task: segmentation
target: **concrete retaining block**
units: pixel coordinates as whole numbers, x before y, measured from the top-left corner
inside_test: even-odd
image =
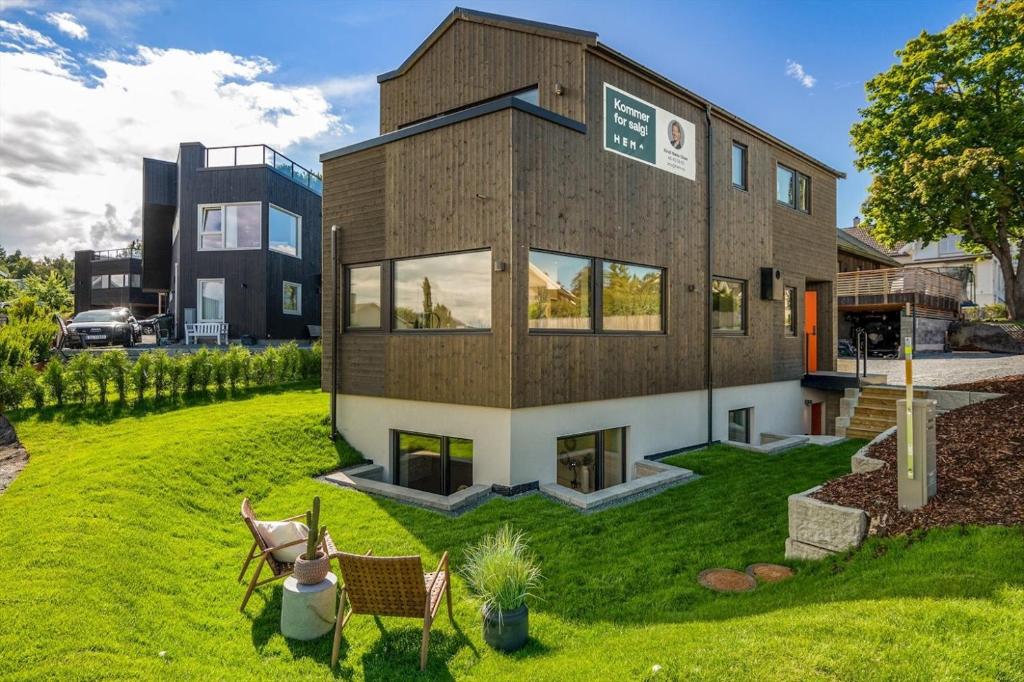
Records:
[[[818,553],[801,546],[808,545],[825,553],[835,553],[859,546],[866,536],[869,525],[869,517],[863,510],[826,503],[809,497],[822,487],[817,486],[804,492],[792,495],[788,498],[789,520],[789,538],[791,542],[787,542],[787,558],[802,558],[809,554]],[[790,555],[791,550],[797,554]]]
[[[929,399],[936,400],[936,410],[939,412],[945,412],[996,398],[1002,397],[1003,394],[968,391],[961,391],[941,389],[934,389],[928,394]]]
[[[872,446],[887,438],[896,432],[897,426],[892,426],[874,437],[869,443],[857,451],[851,458],[851,473],[864,473],[876,470],[885,465],[884,461],[867,456]]]

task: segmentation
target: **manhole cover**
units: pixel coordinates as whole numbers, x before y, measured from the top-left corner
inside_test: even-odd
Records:
[[[766,563],[756,563],[747,567],[746,574],[764,582],[774,583],[782,581],[792,577],[795,573],[791,568],[781,565]]]
[[[703,570],[698,577],[699,583],[705,587],[720,592],[743,592],[753,590],[757,584],[756,580],[750,575],[737,570],[721,568]]]

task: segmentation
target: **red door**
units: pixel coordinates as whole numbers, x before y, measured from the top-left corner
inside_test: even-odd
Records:
[[[807,290],[805,293],[804,333],[805,331],[805,366],[807,374],[817,371],[817,291]]]
[[[822,435],[822,407],[823,403],[820,402],[816,402],[811,405],[811,435]]]

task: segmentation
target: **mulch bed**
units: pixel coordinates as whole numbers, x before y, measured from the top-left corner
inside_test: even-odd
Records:
[[[1024,376],[1016,376],[944,387],[957,390],[983,390],[1008,394],[1003,397],[957,409],[937,417],[937,494],[926,506],[913,512],[903,512],[898,508],[896,472],[896,433],[871,447],[867,456],[884,461],[886,465],[873,472],[847,475],[827,483],[811,496],[822,501],[865,510],[871,517],[871,534],[894,535],[917,529],[965,524],[998,525],[1024,525]]]
[[[18,440],[13,427],[5,416],[0,415],[0,492],[2,494],[24,467],[28,460],[28,455]]]

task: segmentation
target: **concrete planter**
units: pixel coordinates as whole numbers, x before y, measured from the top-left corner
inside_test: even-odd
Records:
[[[786,542],[786,559],[818,559],[859,546],[867,535],[870,517],[863,510],[826,503],[809,496],[822,487],[818,486],[788,497],[789,519],[789,536]]]

